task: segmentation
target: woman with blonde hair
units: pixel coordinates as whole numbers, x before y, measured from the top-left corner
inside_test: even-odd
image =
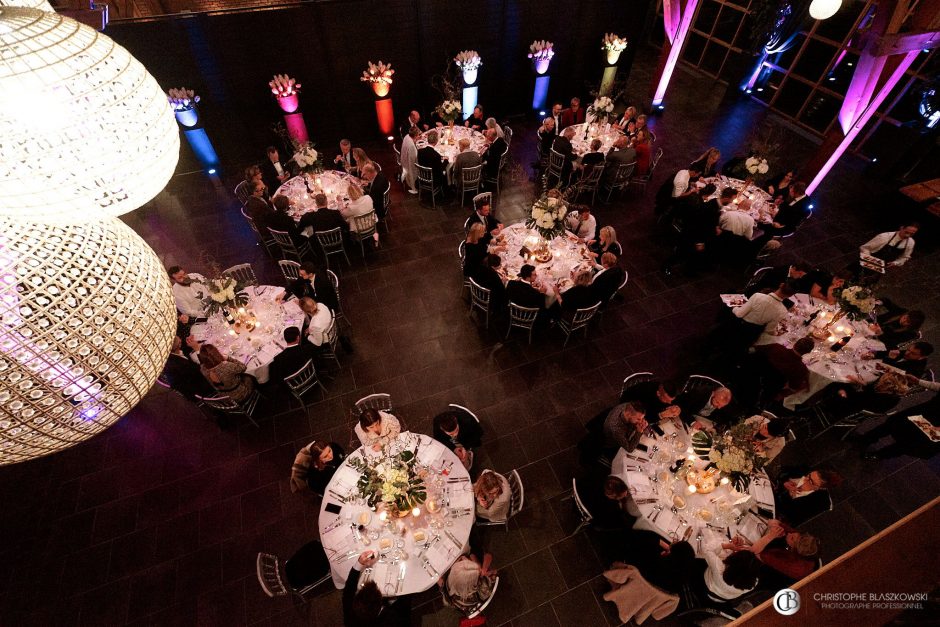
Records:
[[[491,522],[503,522],[508,519],[511,497],[511,488],[506,478],[500,474],[488,469],[483,471],[475,483],[473,489],[476,500],[476,515]]]
[[[603,226],[599,232],[599,239],[589,241],[588,246],[590,250],[599,259],[605,252],[610,252],[617,256],[618,258],[622,256],[622,248],[618,242],[615,229],[611,226]]]
[[[341,215],[346,219],[352,233],[358,233],[358,229],[356,223],[355,217],[365,216],[374,210],[373,202],[371,196],[364,194],[363,189],[354,183],[350,183],[347,190],[347,194],[350,202],[347,206],[341,203],[340,210]],[[379,237],[377,229],[373,236],[376,247],[378,247]]]
[[[464,276],[470,276],[476,268],[480,266],[488,253],[488,247],[492,238],[490,234],[486,232],[483,222],[474,222],[470,227],[465,241],[464,252],[464,261],[463,270]]]
[[[718,171],[718,162],[721,156],[720,150],[716,147],[711,147],[689,166],[692,169],[698,170],[702,172],[702,177],[708,177],[715,176]]]
[[[462,611],[470,611],[490,597],[497,572],[491,569],[492,555],[485,553],[481,564],[475,555],[460,556],[448,572],[443,583],[445,602]]]
[[[326,332],[329,328],[333,320],[333,315],[329,308],[309,297],[302,297],[299,302],[300,308],[305,313],[306,335],[307,339],[313,344],[318,347],[327,341]]]
[[[599,303],[600,301],[591,285],[593,280],[593,272],[590,268],[578,270],[574,277],[574,285],[563,292],[555,285],[555,292],[561,311],[566,318],[572,318],[577,310],[591,307]]]
[[[232,401],[240,402],[247,398],[254,388],[255,378],[245,374],[246,366],[238,360],[224,357],[218,349],[212,344],[203,344],[199,352],[200,369],[203,375],[219,394],[229,397]]]
[[[501,127],[493,117],[491,117],[486,119],[485,125],[486,129],[491,129],[495,130],[496,134],[499,138],[504,138],[504,133]]]
[[[363,167],[367,164],[373,164],[377,171],[380,170],[380,166],[375,165],[373,161],[369,158],[363,149],[355,146],[352,150],[352,154],[356,165],[353,169],[355,174],[357,175],[362,172]]]

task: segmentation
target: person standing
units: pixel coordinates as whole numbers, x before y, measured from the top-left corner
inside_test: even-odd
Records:
[[[911,257],[915,244],[913,237],[919,230],[919,224],[915,223],[903,225],[895,232],[883,232],[860,246],[860,256],[873,257],[884,263],[884,270],[903,266]],[[868,270],[860,265],[857,272],[858,278],[866,282],[871,283],[880,279],[881,273],[873,270]]]
[[[417,139],[422,132],[416,127],[412,127],[404,137],[401,149],[401,156],[402,182],[406,190],[411,194],[417,194],[418,190],[416,185],[417,173],[416,165],[418,156],[418,150],[416,144]]]

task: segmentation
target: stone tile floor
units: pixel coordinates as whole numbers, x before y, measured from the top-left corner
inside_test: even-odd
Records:
[[[273,389],[265,394],[259,429],[247,424],[223,432],[178,396],[154,389],[134,411],[104,434],[60,454],[0,470],[0,617],[3,625],[340,625],[340,593],[326,590],[301,607],[263,596],[254,575],[255,554],[263,549],[286,557],[316,534],[317,502],[308,495],[291,494],[287,483],[294,452],[315,437],[349,441],[351,403],[370,392],[389,392],[410,429],[428,431],[431,417],[452,401],[477,410],[487,433],[478,464],[501,471],[518,468],[526,489],[526,508],[505,530],[487,529],[482,537],[501,571],[500,591],[487,613],[491,625],[617,625],[613,606],[600,600],[605,588],[601,573],[608,560],[590,529],[571,535],[577,521],[569,498],[571,479],[578,472],[575,445],[588,418],[614,402],[624,376],[642,369],[668,375],[694,373],[699,341],[719,311],[718,293],[738,290],[746,278],[742,269],[729,268],[697,278],[662,275],[657,268],[669,251],[669,237],[654,227],[650,202],[662,179],[714,143],[729,156],[745,146],[749,130],[766,118],[766,110],[749,102],[725,102],[712,82],[680,70],[671,89],[669,109],[653,123],[666,152],[650,191],[632,191],[609,205],[597,204],[598,223],[616,226],[631,279],[623,296],[591,330],[589,339],[577,337],[562,351],[560,334],[545,331],[529,346],[517,337],[504,342],[500,321],[487,332],[466,314],[455,251],[468,210],[452,204],[428,208],[393,185],[392,228],[378,251],[367,252],[368,267],[353,249],[353,265],[339,273],[356,352],[340,355],[343,365],[322,401],[312,394],[308,413]],[[940,463],[902,459],[866,466],[834,436],[791,444],[784,460],[828,465],[848,477],[835,494],[836,508],[806,525],[822,539],[827,562],[940,493]],[[280,283],[277,266],[258,248],[231,195],[195,177],[179,177],[154,202],[125,218],[169,264],[182,263],[197,272],[200,253],[207,252],[223,265],[250,261],[264,282]],[[778,262],[801,258],[837,269],[852,259],[857,244],[894,224],[882,211],[886,185],[867,176],[847,157],[819,192],[816,216],[788,242]],[[937,254],[920,249],[904,274],[883,283],[885,294],[928,311],[927,338],[938,339]],[[533,123],[514,122],[513,166],[496,211],[505,223],[520,220],[535,192],[526,170],[533,159]],[[458,619],[431,590],[415,599],[415,625],[454,625]],[[784,153],[797,164],[814,146],[789,131]],[[655,64],[648,53],[639,59],[631,84],[644,87]],[[389,147],[361,142],[390,172],[395,165]]]

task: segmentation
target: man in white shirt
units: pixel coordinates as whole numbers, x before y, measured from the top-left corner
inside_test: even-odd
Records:
[[[747,239],[752,239],[755,225],[754,219],[747,213],[743,211],[731,210],[724,210],[719,217],[719,226],[722,230]]]
[[[569,230],[579,239],[585,243],[595,238],[596,228],[596,220],[591,213],[590,207],[583,205],[579,205],[577,211],[569,213],[566,219]]]
[[[860,253],[867,256],[876,257],[883,260],[888,267],[898,267],[904,265],[911,257],[915,243],[913,237],[919,229],[919,224],[904,225],[896,232],[888,232],[882,233],[860,246]]]
[[[737,317],[755,328],[742,330],[743,334],[749,336],[745,338],[742,334],[742,344],[749,338],[745,345],[772,343],[777,337],[773,334],[779,321],[786,317],[788,310],[783,300],[794,295],[794,288],[787,284],[781,284],[776,291],[769,294],[757,293],[751,296],[744,305],[733,310],[733,312]],[[756,341],[753,334],[757,334]]]
[[[552,117],[554,121],[554,133],[556,136],[561,134],[563,130],[562,121],[562,113],[563,107],[561,103],[554,103],[552,110]]]
[[[688,169],[680,170],[673,179],[672,186],[672,197],[675,198],[681,197],[696,192],[693,186],[690,190],[690,185],[696,181],[701,175],[701,171],[696,169],[696,166],[690,166]]]
[[[182,315],[180,321],[185,324],[190,321],[181,320],[184,316],[191,318],[201,318],[206,316],[203,300],[208,296],[208,290],[205,285],[206,278],[201,275],[194,273],[187,273],[181,266],[172,266],[167,270],[173,284],[172,288],[178,312]]]

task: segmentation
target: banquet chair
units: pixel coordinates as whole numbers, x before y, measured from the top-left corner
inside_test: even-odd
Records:
[[[340,293],[340,283],[336,274],[332,270],[327,269],[326,273],[333,287],[336,297],[338,307],[336,311],[333,312],[335,318],[337,322],[344,321],[347,326],[352,327],[351,323],[345,314],[343,309],[341,296]]]
[[[316,238],[323,252],[326,265],[329,269],[329,256],[342,254],[346,261],[348,266],[352,266],[344,247],[342,231],[341,227],[337,227],[326,231],[319,231],[315,232]]]
[[[760,283],[764,275],[774,267],[770,266],[762,266],[754,271],[751,277],[744,287],[743,293],[746,293]]]
[[[448,404],[448,408],[452,410],[465,413],[471,417],[479,424],[480,422],[479,418],[476,414],[466,407],[458,404]]]
[[[351,235],[359,242],[363,259],[365,265],[367,265],[365,253],[365,241],[373,240],[373,236],[376,232],[377,224],[377,216],[374,210],[362,216],[354,216],[355,230],[351,229]]]
[[[234,194],[237,199],[244,209],[247,204],[248,200],[250,197],[250,193],[248,190],[248,181],[240,181],[234,189]]]
[[[278,264],[285,279],[288,284],[298,279],[299,279],[299,272],[301,264],[297,262],[289,260],[279,260]]]
[[[597,164],[599,165],[589,166],[584,171],[581,178],[576,185],[576,191],[574,201],[576,202],[582,193],[589,191],[592,195],[591,205],[593,206],[596,201],[597,191],[600,181],[605,169],[604,164]]]
[[[479,309],[485,313],[485,327],[487,330],[490,316],[491,291],[481,286],[469,277],[471,295],[470,314],[472,315],[474,308]]]
[[[463,206],[466,193],[471,192],[475,194],[479,192],[482,174],[483,164],[467,168],[461,169],[460,192],[460,205]]]
[[[633,388],[641,384],[649,382],[655,379],[655,376],[652,372],[647,371],[643,372],[636,372],[626,377],[623,382],[620,397],[621,402],[623,402],[627,393]]]
[[[393,407],[390,395],[386,393],[375,393],[364,397],[355,402],[355,408],[357,412],[361,412],[366,409],[375,409],[380,411],[391,412]]]
[[[475,211],[483,204],[489,204],[491,208],[491,211],[495,211],[495,205],[493,201],[493,196],[492,192],[483,192],[478,194],[473,197],[473,206]]]
[[[614,190],[618,190],[618,194],[629,185],[631,176],[635,168],[636,161],[630,163],[618,165],[614,171],[613,175],[606,181],[602,182],[600,186],[606,191],[607,195],[604,202],[609,203]]]
[[[463,273],[466,261],[465,257],[466,255],[465,251],[466,241],[462,240],[458,246],[458,257],[460,261],[461,275],[463,278],[461,293],[461,298],[463,294],[464,289],[470,290],[470,285],[469,278],[465,275]]]
[[[432,207],[436,208],[435,198],[439,193],[443,198],[443,186],[439,184],[435,184],[432,169],[419,164],[415,164],[417,171],[418,194],[420,202],[422,192],[430,192],[432,201]]]
[[[294,258],[298,261],[302,261],[304,257],[313,256],[313,251],[308,242],[304,242],[298,245],[292,238],[290,234],[284,231],[280,231],[273,229],[267,229],[276,243],[281,250],[283,258],[289,256]]]
[[[574,315],[570,321],[562,317],[558,322],[558,326],[565,334],[565,340],[562,347],[566,346],[572,334],[577,331],[583,328],[585,331],[585,340],[588,336],[588,325],[597,312],[600,307],[601,303],[598,303],[591,307],[577,309]]]
[[[196,394],[196,399],[202,404],[209,408],[225,414],[237,416],[245,416],[255,427],[259,426],[253,416],[260,398],[260,393],[257,389],[253,389],[249,396],[243,401],[239,402],[232,400],[229,396],[201,397]]]
[[[378,221],[385,229],[387,233],[390,232],[389,223],[391,222],[390,207],[390,192],[391,186],[389,185],[383,194],[383,203],[384,217],[378,220]]]
[[[483,183],[489,188],[491,184],[495,186],[496,194],[498,195],[500,191],[500,182],[501,176],[506,167],[508,160],[508,147],[500,157],[499,167],[494,178],[492,177],[484,175],[482,178]]]
[[[575,535],[585,527],[591,524],[593,517],[592,515],[583,502],[578,492],[577,483],[577,479],[572,477],[572,497],[581,520],[580,522],[571,535]]]
[[[493,582],[490,594],[487,598],[466,609],[458,608],[449,593],[446,585],[440,587],[443,603],[446,606],[456,609],[462,613],[466,619],[471,619],[480,615],[487,607],[495,595],[499,582],[498,575]]]
[[[658,147],[655,153],[654,153],[650,163],[650,168],[647,173],[630,178],[629,182],[629,186],[636,186],[641,188],[644,193],[646,192],[647,185],[650,181],[657,165],[663,154],[663,149]]]
[[[394,150],[397,168],[396,175],[396,179],[401,183],[403,176],[403,171],[401,165],[401,151],[394,142],[392,142],[393,152]]]
[[[549,151],[548,167],[545,171],[543,184],[543,188],[548,189],[548,184],[551,178],[555,177],[559,185],[561,184],[565,161],[564,155],[556,151],[552,147]]]
[[[322,545],[319,541],[314,540],[307,543],[295,552],[284,564],[284,574],[288,585],[294,592],[302,597],[320,585],[331,579],[330,563]]]
[[[507,147],[511,146],[512,139],[514,131],[510,127],[503,125],[502,127],[504,136],[503,138],[507,145]]]
[[[327,391],[319,379],[312,359],[308,359],[304,366],[296,372],[284,378],[285,383],[293,395],[300,403],[304,409],[306,415],[310,416],[307,407],[303,400],[303,395],[318,385],[325,399]]]
[[[245,212],[244,207],[240,210],[243,217],[249,225],[251,229],[255,234],[259,242],[262,246],[267,254],[272,257],[274,256],[272,252],[276,246],[276,242],[271,238],[266,238],[261,232],[252,218]]]
[[[506,477],[508,483],[511,491],[509,511],[504,521],[490,521],[479,518],[473,523],[478,526],[502,526],[508,531],[509,521],[522,510],[524,503],[524,488],[517,470],[513,469]],[[484,470],[483,473],[488,472],[494,472],[489,470]]]
[[[335,362],[338,369],[342,367],[336,353],[336,349],[338,342],[338,334],[336,316],[334,315],[329,326],[324,333],[325,341],[321,346],[324,358],[331,359]]]
[[[701,389],[706,389],[713,391],[721,387],[726,387],[723,383],[713,378],[703,375],[692,374],[687,380],[680,393],[683,394]]]
[[[250,263],[242,263],[223,270],[221,274],[224,276],[228,276],[234,278],[237,282],[241,282],[245,286],[257,286],[259,283],[257,278]]]
[[[528,331],[528,341],[531,346],[533,330],[539,310],[539,308],[533,308],[523,307],[510,301],[508,305],[509,313],[509,322],[505,339],[508,339],[513,327],[517,327]]]

